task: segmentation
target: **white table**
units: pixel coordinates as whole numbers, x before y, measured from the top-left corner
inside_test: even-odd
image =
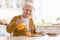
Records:
[[[0,40],[60,40],[60,35],[59,35],[55,37],[50,37],[47,35],[40,37],[28,37],[24,36],[16,37],[10,37],[6,31],[6,26],[4,25],[0,25]],[[1,34],[2,34],[2,35],[1,36]]]
[[[55,37],[50,37],[47,35],[40,37],[28,37],[24,36],[16,37],[1,37],[0,35],[0,40],[60,40],[60,35],[59,35]]]
[[[10,36],[10,35],[6,30],[6,25],[0,25],[0,36]]]

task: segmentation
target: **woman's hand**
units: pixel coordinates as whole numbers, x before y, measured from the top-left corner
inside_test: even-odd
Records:
[[[19,18],[16,22],[17,25],[23,22],[22,21],[21,19],[20,19]]]
[[[26,32],[26,36],[30,37],[31,35],[32,37],[32,33],[30,32]]]

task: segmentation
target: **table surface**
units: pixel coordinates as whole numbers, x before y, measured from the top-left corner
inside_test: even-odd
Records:
[[[35,26],[46,27],[60,27],[60,24],[48,24],[44,25],[37,25]]]
[[[24,36],[14,37],[10,36],[12,37],[8,36],[10,37],[4,37],[0,36],[0,40],[60,40],[60,35],[59,35],[55,37],[50,37],[47,35],[39,37],[28,37]]]
[[[51,37],[47,35],[43,36],[41,36],[35,37],[30,37],[22,36],[16,37],[10,36],[12,37],[8,36],[0,36],[0,40],[60,40],[60,35],[53,37]],[[6,25],[5,28],[3,24],[3,27],[1,24],[0,27],[4,28],[5,29]],[[59,26],[60,26],[60,25],[59,24]],[[3,33],[4,33],[4,32],[3,31]]]

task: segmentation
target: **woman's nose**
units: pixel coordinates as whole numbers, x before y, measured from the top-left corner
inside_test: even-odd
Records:
[[[30,11],[27,11],[27,13],[30,13]]]

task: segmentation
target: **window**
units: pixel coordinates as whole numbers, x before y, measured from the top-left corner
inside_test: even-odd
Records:
[[[42,7],[43,9],[42,4],[42,0],[35,0],[33,1],[35,10],[33,14],[33,18],[36,25],[40,24],[41,19],[43,15],[42,10],[43,12]]]
[[[60,18],[60,2],[59,2],[60,0],[33,0],[33,3],[34,3],[34,8],[36,9],[34,11],[32,15],[33,15],[33,18],[36,25],[38,25],[38,24],[43,24],[44,23],[44,24],[47,24],[47,23],[57,23],[56,19],[59,17]],[[25,0],[0,0],[0,18],[5,18],[6,20],[9,20],[9,18],[11,18],[16,15],[22,14],[22,9],[20,8],[23,6],[22,4],[24,4],[24,2]],[[6,14],[6,15],[3,15],[3,14]],[[10,16],[9,15],[10,15]],[[9,17],[8,16],[9,16]],[[7,19],[6,18],[7,18]],[[10,19],[11,20],[11,19]]]
[[[0,8],[14,8],[12,9],[20,8],[24,2],[24,0],[0,0]]]
[[[60,0],[34,0],[35,7],[34,5],[35,9],[35,12],[33,17],[35,21],[35,23],[42,24],[42,21],[43,19],[46,24],[51,23],[57,23],[59,22],[55,20],[59,17],[60,19]]]
[[[22,9],[20,8],[24,5],[22,5],[24,2],[24,0],[0,0],[0,19],[5,19],[7,22],[8,24],[12,18],[17,15],[22,14]],[[4,16],[4,14],[5,14],[5,15]]]

